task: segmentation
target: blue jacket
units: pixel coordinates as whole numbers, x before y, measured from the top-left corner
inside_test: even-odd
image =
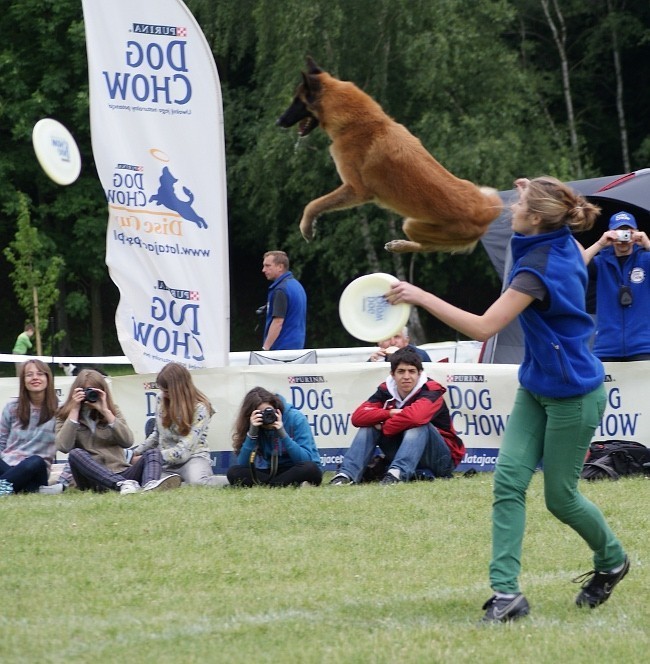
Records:
[[[585,297],[587,281],[587,271],[579,249],[568,228],[564,227],[557,231],[528,236],[515,233],[511,241],[513,264],[510,281],[520,272],[528,271],[540,278],[546,287],[548,308],[538,301],[534,302],[521,313],[519,319],[525,336],[525,355],[519,370],[519,380],[522,386],[534,393],[553,398],[563,398],[583,395],[595,390],[604,380],[603,364],[589,351],[589,342],[594,327],[592,319],[585,311]]]
[[[269,350],[283,350],[304,349],[305,345],[306,327],[307,299],[305,291],[299,281],[294,278],[292,272],[288,271],[273,281],[268,290],[265,330],[263,336],[265,340],[273,317],[273,303],[278,290],[284,291],[286,295],[288,304],[285,319],[280,334]]]
[[[311,429],[306,417],[300,411],[289,405],[281,395],[276,395],[283,401],[283,413],[282,417],[285,435],[281,439],[278,430],[260,428],[255,441],[247,434],[236,460],[237,465],[245,465],[249,463],[251,453],[257,449],[257,454],[255,460],[255,466],[262,469],[269,468],[274,449],[278,449],[278,466],[286,468],[301,462],[311,461],[321,466],[320,454],[316,446]]]
[[[594,352],[598,357],[625,357],[641,354],[650,353],[650,325],[648,321],[650,310],[650,252],[634,245],[632,254],[627,258],[622,267],[612,248],[603,249],[593,260],[596,270],[596,302],[597,324]],[[621,286],[629,286],[633,302],[628,306],[622,306],[619,302],[619,290]]]

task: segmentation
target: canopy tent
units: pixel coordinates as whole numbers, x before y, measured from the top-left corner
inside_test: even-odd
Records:
[[[601,177],[569,182],[571,187],[582,194],[589,200],[601,207],[601,213],[591,231],[576,234],[576,239],[585,246],[589,246],[598,239],[607,228],[609,219],[615,212],[624,211],[632,213],[636,219],[640,230],[646,230],[650,235],[650,167],[624,175]],[[491,225],[481,241],[486,250],[495,269],[505,285],[511,267],[510,240],[512,234],[510,205],[517,195],[515,190],[499,192],[505,205],[504,211]],[[481,358],[482,362],[490,363],[519,364],[523,358],[523,334],[516,319],[512,324],[486,342]]]

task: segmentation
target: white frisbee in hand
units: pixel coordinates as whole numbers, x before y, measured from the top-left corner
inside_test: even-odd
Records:
[[[34,150],[38,160],[45,173],[56,183],[62,185],[68,185],[72,183],[78,178],[81,167],[81,159],[78,147],[73,137],[67,129],[59,122],[50,118],[46,118],[38,121],[33,128],[32,139]]]
[[[398,280],[394,276],[384,273],[374,273],[357,278],[344,289],[339,302],[339,316],[344,327],[350,334],[358,339],[369,342],[378,342],[389,338],[402,331],[408,320],[410,314],[411,306],[405,303],[391,305],[384,296]]]

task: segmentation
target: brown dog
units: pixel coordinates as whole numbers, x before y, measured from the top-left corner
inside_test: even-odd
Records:
[[[384,246],[392,252],[471,251],[488,226],[501,212],[502,202],[496,190],[477,186],[450,173],[425,150],[420,141],[403,126],[391,119],[373,99],[350,82],[341,81],[320,69],[311,58],[307,58],[307,73],[302,74],[303,79],[290,106],[276,122],[281,127],[290,127],[297,123],[299,136],[305,136],[320,124],[332,141],[330,151],[343,184],[334,191],[312,201],[305,207],[300,224],[301,233],[307,241],[313,239],[315,219],[324,212],[349,208],[371,202],[404,215],[403,230],[409,240],[393,240]]]

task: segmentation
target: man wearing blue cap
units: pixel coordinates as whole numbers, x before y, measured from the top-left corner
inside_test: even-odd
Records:
[[[596,281],[596,334],[593,353],[603,361],[631,361],[650,360],[650,326],[647,321],[650,310],[650,241],[645,232],[639,231],[635,217],[629,212],[621,211],[611,216],[608,229],[597,242],[584,251],[585,263],[594,262],[589,268],[590,277]]]

